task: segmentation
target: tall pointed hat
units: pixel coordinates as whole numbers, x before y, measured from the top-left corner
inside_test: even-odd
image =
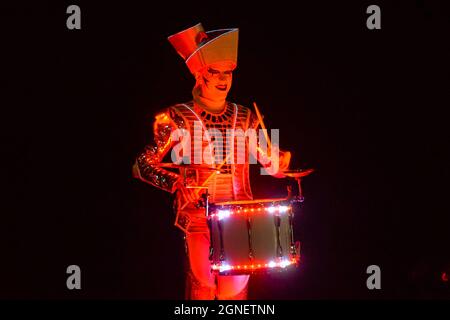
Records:
[[[239,30],[237,28],[223,29],[205,32],[200,22],[198,24],[168,37],[169,41],[178,53],[184,60],[192,74],[194,74],[205,66],[219,62],[228,62],[233,66],[233,70],[237,66],[238,34]]]

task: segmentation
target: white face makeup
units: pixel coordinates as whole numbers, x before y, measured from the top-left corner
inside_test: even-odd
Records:
[[[221,100],[225,99],[231,87],[232,83],[232,75],[233,69],[232,65],[225,63],[221,64],[217,63],[209,66],[204,69],[201,74],[202,80],[202,85],[201,89],[203,97],[213,100]]]

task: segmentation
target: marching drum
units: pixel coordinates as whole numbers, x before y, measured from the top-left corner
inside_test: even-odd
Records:
[[[212,266],[212,270],[222,275],[233,274],[245,274],[274,269],[283,269],[291,265],[296,265],[300,259],[299,242],[295,243],[293,232],[294,201],[285,199],[264,199],[260,200],[238,201],[212,204],[209,208],[208,223],[210,230],[210,259]]]
[[[283,270],[290,266],[296,266],[300,259],[300,243],[294,240],[294,212],[304,199],[302,193],[301,183],[300,179],[312,173],[312,169],[307,170],[292,170],[284,172],[287,177],[294,178],[298,185],[298,194],[293,197],[291,193],[292,187],[288,187],[288,197],[279,199],[269,199],[234,201],[216,203],[208,205],[206,209],[210,236],[210,249],[209,256],[212,271],[224,275],[248,274],[273,270]]]
[[[291,266],[296,266],[300,259],[300,243],[294,240],[294,213],[303,201],[301,179],[314,171],[310,170],[286,170],[282,172],[286,177],[296,179],[298,186],[298,192],[296,196],[291,195],[292,187],[288,187],[288,193],[287,198],[231,201],[225,202],[209,203],[208,187],[204,186],[186,186],[186,188],[206,190],[198,200],[197,208],[204,207],[210,235],[209,259],[211,263],[211,270],[221,275],[231,275],[248,274],[273,270],[283,270]],[[196,165],[181,165],[161,163],[161,167],[181,169],[191,168],[198,170],[218,171],[219,169]]]

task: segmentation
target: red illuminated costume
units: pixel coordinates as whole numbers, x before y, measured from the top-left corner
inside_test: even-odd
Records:
[[[175,225],[185,232],[189,265],[186,284],[186,299],[246,299],[249,276],[244,275],[234,276],[217,276],[210,271],[209,250],[209,232],[204,208],[199,208],[194,203],[198,196],[193,189],[186,188],[186,184],[192,186],[207,185],[210,202],[253,199],[250,186],[248,152],[246,152],[245,164],[225,164],[221,167],[220,174],[189,168],[180,170],[176,173],[157,166],[178,142],[172,139],[171,134],[177,129],[186,129],[194,138],[194,128],[198,129],[199,122],[203,131],[213,128],[218,129],[225,138],[227,129],[239,129],[256,128],[258,124],[257,117],[247,108],[225,100],[231,85],[231,72],[236,66],[237,57],[238,29],[224,29],[205,33],[200,23],[195,26],[169,37],[169,41],[183,58],[196,79],[196,85],[193,91],[193,100],[186,103],[173,105],[157,114],[154,124],[154,143],[146,146],[143,152],[138,156],[134,169],[135,177],[162,189],[175,194],[174,207],[177,213]],[[191,138],[192,164],[194,155],[203,154],[203,150],[208,150],[209,143],[207,138],[198,145]],[[290,152],[280,152],[280,169],[286,168],[289,162]],[[222,159],[226,159],[226,150],[224,146]]]

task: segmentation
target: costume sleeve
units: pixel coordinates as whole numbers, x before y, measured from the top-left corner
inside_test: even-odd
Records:
[[[174,143],[172,140],[171,135],[174,130],[178,128],[177,123],[172,119],[171,115],[173,114],[171,110],[169,109],[156,115],[153,127],[154,139],[153,143],[145,146],[143,151],[139,154],[133,167],[133,173],[134,177],[159,188],[172,193],[175,191],[175,184],[179,179],[179,175],[173,172],[169,171],[157,166],[162,161],[164,157],[171,149]]]
[[[255,155],[254,150],[250,150],[252,154],[265,169],[271,166],[271,159],[269,155],[265,151],[258,147],[257,146]],[[291,157],[291,153],[289,151],[285,151],[279,150],[279,170],[286,170],[289,166]],[[261,129],[259,126],[259,121],[257,116],[254,112],[249,110],[249,121],[248,128],[253,129],[257,131],[257,137],[258,135],[258,128]],[[283,176],[278,173],[272,174],[276,177],[280,177]]]

